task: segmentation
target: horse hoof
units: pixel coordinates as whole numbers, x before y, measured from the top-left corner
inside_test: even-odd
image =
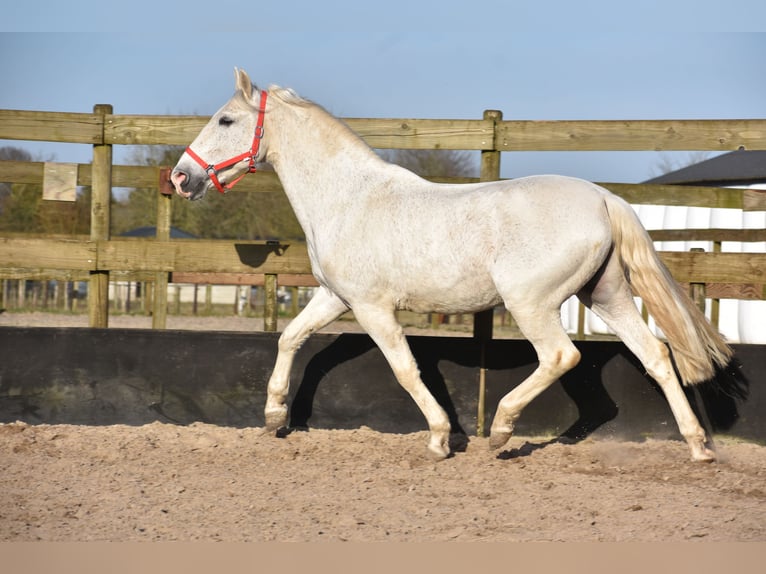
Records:
[[[502,448],[510,439],[513,431],[490,431],[489,444],[490,449],[495,450]]]
[[[287,410],[286,407],[283,409],[278,409],[267,411],[265,414],[265,426],[267,431],[271,432],[275,432],[287,426]]]
[[[446,459],[450,453],[449,448],[442,443],[432,443],[428,445],[427,453],[430,459],[436,462]]]
[[[444,460],[448,458],[449,453],[441,449],[437,451],[429,447],[427,453],[428,451],[428,457],[431,461],[435,462],[439,462]]]
[[[703,446],[699,451],[692,453],[692,460],[696,462],[700,462],[711,463],[716,461],[717,457],[715,452]]]
[[[715,451],[707,447],[709,443],[708,443],[704,435],[687,438],[687,442],[691,452],[691,460],[698,462],[711,462],[715,461],[717,457]]]

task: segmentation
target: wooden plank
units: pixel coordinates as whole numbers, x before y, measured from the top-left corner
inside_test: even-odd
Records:
[[[17,140],[62,142],[92,144],[102,143],[103,128],[100,116],[96,114],[53,112],[26,111],[21,110],[0,110],[0,139]]]
[[[274,244],[270,242],[244,241],[235,242],[218,240],[176,240],[161,242],[151,240],[135,241],[127,241],[120,239],[113,240],[99,244],[98,263],[100,269],[118,269],[140,271],[159,271],[228,273],[311,273],[306,246],[302,244]]]
[[[112,271],[152,272],[163,271],[228,273],[274,273],[311,274],[306,246],[302,244],[273,244],[265,242],[235,242],[211,240],[175,240],[162,242],[153,240],[117,239],[106,241],[27,239],[16,237],[1,237],[0,242],[0,269],[61,269],[77,271]]]
[[[494,122],[486,120],[452,120],[345,118],[344,122],[373,148],[481,150],[492,150],[494,146]]]
[[[766,119],[746,120],[678,120],[534,121],[514,120],[498,123],[498,151],[611,150],[704,150],[721,151],[741,149],[766,149]],[[103,128],[97,114],[11,110],[0,110],[0,139],[10,139],[97,144],[102,143],[135,145],[188,145],[208,121],[209,116],[107,115]],[[413,149],[462,149],[493,150],[493,124],[484,120],[345,118],[345,122],[373,147]]]
[[[659,205],[743,209],[743,190],[730,188],[671,185],[611,183],[606,181],[597,183],[632,204]]]
[[[0,181],[8,183],[34,184],[43,182],[45,162],[2,161],[0,161]]]
[[[649,233],[654,241],[722,241],[755,242],[766,241],[766,229],[694,229],[666,230],[650,230]]]
[[[60,269],[78,271],[94,271],[97,267],[97,247],[95,242],[78,240],[52,239],[27,239],[15,237],[0,237],[0,268],[24,268],[32,270],[43,269]]]
[[[272,244],[268,242],[233,242],[213,240],[175,240],[163,242],[143,239],[115,239],[97,242],[80,240],[1,237],[0,242],[0,269],[64,269],[77,271],[113,270],[137,272],[165,271],[207,273],[245,273],[310,274],[311,270],[305,244]],[[661,257],[679,282],[758,284],[766,283],[766,253],[713,253],[659,252]]]
[[[0,268],[0,279],[46,280],[67,281],[87,281],[91,275],[88,271],[81,271],[58,269],[37,269],[15,268]]]
[[[743,284],[721,283],[707,283],[705,289],[707,298],[716,299],[760,300],[766,300],[766,284],[757,284],[749,283]]]
[[[105,141],[113,144],[136,145],[151,145],[156,144],[186,146],[190,144],[209,120],[209,116],[171,116],[149,115],[115,115],[107,116],[104,132]]]
[[[598,183],[633,204],[670,205],[743,209],[750,210],[766,210],[766,192],[755,190],[691,186],[639,184],[631,184],[607,182]],[[114,165],[112,172],[112,186],[130,188],[157,188],[160,166],[136,166]],[[43,162],[32,162],[0,161],[0,181],[15,183],[41,183],[43,178]],[[245,177],[233,190],[238,192],[283,192],[280,180],[275,172],[265,169]],[[78,164],[78,186],[88,186],[92,184],[91,164]],[[480,178],[452,177],[426,177],[430,181],[455,184],[460,183],[476,183]]]
[[[427,149],[493,149],[493,123],[480,120],[377,119],[349,118],[342,120],[371,146],[378,148]],[[114,115],[107,118],[104,136],[107,142],[115,144],[143,145],[154,144],[177,145],[189,145],[208,121],[210,117],[200,116],[162,116]]]
[[[766,190],[752,189],[743,189],[743,210],[748,211],[766,211]]]
[[[659,255],[677,281],[685,283],[750,283],[759,284],[766,283],[766,253],[732,253],[660,252]]]
[[[174,283],[209,284],[212,285],[231,285],[254,286],[263,286],[265,283],[265,274],[241,273],[203,273],[173,272],[170,279]],[[293,287],[316,287],[319,285],[313,275],[303,274],[290,274],[286,273],[278,275],[278,283],[280,286]]]
[[[766,150],[766,119],[747,120],[648,120],[628,121],[618,120],[596,121],[585,120],[571,121],[505,121],[498,125],[498,148],[502,151],[598,151],[604,150],[621,151],[653,150],[658,151],[675,150],[686,151],[697,150],[726,151],[742,149],[755,150]]]
[[[115,187],[141,189],[146,188],[157,189],[159,181],[159,172],[161,168],[158,166],[136,166],[114,165],[112,171],[112,186]]]

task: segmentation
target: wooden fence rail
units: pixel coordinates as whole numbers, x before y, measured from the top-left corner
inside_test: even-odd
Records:
[[[588,120],[566,121],[505,120],[496,122],[488,120],[396,119],[344,118],[345,122],[374,148],[419,149],[444,149],[502,151],[669,151],[707,150],[711,151],[766,150],[766,119],[698,120]],[[188,145],[207,122],[209,116],[128,115],[0,110],[0,139],[119,145]]]
[[[161,188],[168,175],[159,167],[112,165],[112,145],[187,145],[210,118],[201,116],[114,115],[110,106],[97,105],[92,113],[73,113],[0,110],[0,139],[79,143],[93,145],[93,164],[75,164],[77,185],[93,187],[92,230],[88,238],[25,237],[16,235],[0,238],[0,278],[48,278],[89,279],[90,326],[108,326],[106,283],[110,276],[153,280],[161,286],[172,280],[217,280],[233,284],[267,284],[273,290],[280,275],[291,284],[311,284],[313,280],[296,278],[311,273],[305,245],[294,243],[243,241],[170,240],[167,234],[170,223],[170,198],[159,194],[158,238],[154,240],[129,240],[109,237],[109,193],[112,187]],[[482,180],[499,179],[500,153],[509,151],[766,150],[766,120],[634,121],[503,121],[502,113],[490,110],[477,120],[371,119],[349,118],[344,121],[374,148],[471,150],[482,152]],[[728,297],[766,299],[766,253],[686,253],[662,252],[661,256],[679,281],[696,285],[707,284],[714,292]],[[631,203],[766,210],[766,192],[752,190],[601,182],[605,186]],[[701,230],[652,230],[654,240],[766,241],[766,230]],[[45,183],[45,162],[0,161],[0,183]],[[275,173],[263,171],[244,179],[236,191],[271,192],[282,190]],[[155,327],[163,327],[167,288],[155,290]],[[433,178],[439,181],[477,181],[471,178]],[[274,317],[268,317],[268,325],[275,325]]]

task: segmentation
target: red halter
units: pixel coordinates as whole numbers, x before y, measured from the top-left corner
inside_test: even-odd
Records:
[[[248,151],[214,165],[207,163],[192,150],[190,146],[186,148],[186,153],[194,160],[205,170],[213,184],[220,193],[226,193],[248,173],[252,173],[256,172],[255,164],[264,130],[263,126],[265,109],[267,94],[266,90],[262,90],[261,93],[259,112],[255,129],[252,143]],[[219,172],[245,159],[249,159],[249,164],[248,171],[244,173],[232,181],[224,185],[221,184],[218,178]]]

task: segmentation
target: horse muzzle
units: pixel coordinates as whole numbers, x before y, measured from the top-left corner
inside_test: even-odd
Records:
[[[203,198],[206,192],[207,184],[207,177],[197,178],[192,174],[176,166],[171,173],[170,178],[170,182],[179,196],[191,200],[197,200]]]

